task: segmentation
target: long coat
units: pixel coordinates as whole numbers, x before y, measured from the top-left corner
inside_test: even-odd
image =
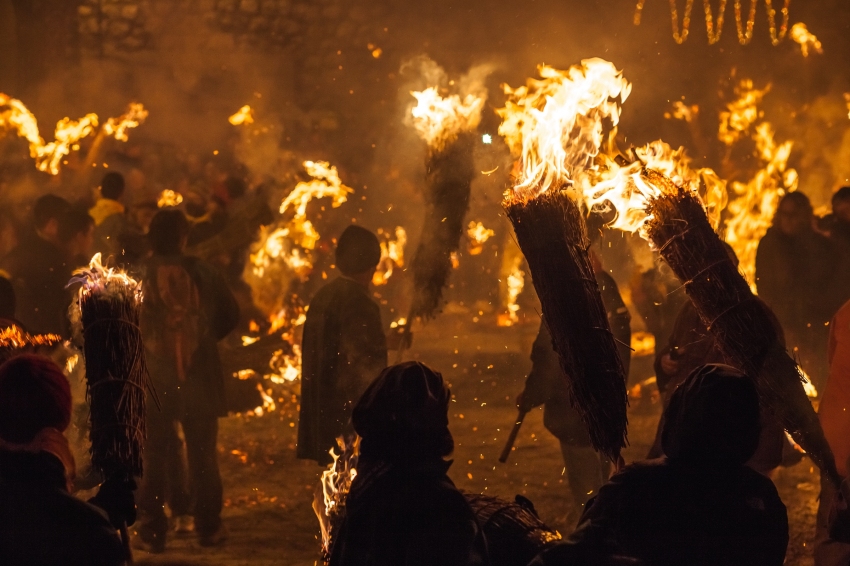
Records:
[[[387,364],[387,345],[379,307],[370,297],[367,288],[342,276],[322,288],[310,303],[304,328],[302,344],[302,385],[297,454],[300,459],[314,459],[322,466],[332,462],[327,450],[335,446],[336,437],[351,431],[349,422],[352,407],[369,384]]]
[[[144,283],[145,297],[141,321],[150,373],[164,411],[174,418],[193,417],[218,417],[227,415],[224,376],[217,343],[235,328],[239,320],[239,306],[224,279],[213,267],[198,258],[180,255],[176,256],[153,256],[145,265]]]

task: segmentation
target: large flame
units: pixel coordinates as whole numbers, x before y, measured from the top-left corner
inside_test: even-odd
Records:
[[[439,151],[456,139],[461,133],[471,131],[478,127],[481,119],[481,114],[486,98],[472,94],[467,94],[462,98],[457,94],[443,96],[438,87],[430,87],[420,92],[410,92],[418,103],[410,110],[411,117],[409,121],[421,138],[433,149]]]
[[[466,233],[469,241],[469,255],[478,255],[482,253],[486,242],[495,235],[495,231],[487,228],[480,222],[471,221],[468,226]]]
[[[318,505],[314,504],[314,509],[319,519],[321,525],[323,548],[326,554],[330,549],[330,545],[333,535],[333,527],[338,524],[338,517],[342,512],[353,481],[357,475],[356,467],[359,459],[359,447],[360,437],[348,442],[342,437],[337,437],[337,443],[340,451],[339,456],[332,448],[329,452],[333,459],[327,470],[322,473],[321,484],[322,502]]]
[[[4,329],[0,330],[0,348],[10,348],[17,349],[32,346],[51,346],[56,344],[62,342],[62,337],[54,334],[41,334],[33,335],[28,333],[14,324]]]
[[[96,293],[117,294],[128,294],[134,297],[136,301],[141,302],[142,298],[142,282],[138,281],[119,268],[109,267],[104,266],[102,262],[102,256],[99,251],[91,259],[88,267],[83,267],[75,270],[69,285],[78,283],[82,285],[79,290],[80,299]]]
[[[407,237],[405,229],[399,226],[395,228],[394,236],[380,229],[378,231],[378,235],[381,239],[381,258],[372,280],[372,283],[377,286],[386,284],[396,268],[404,267],[405,262],[404,255],[404,249],[407,242]]]
[[[71,120],[68,116],[57,122],[54,133],[54,141],[48,143],[41,137],[36,118],[21,101],[0,92],[0,128],[12,130],[29,142],[30,154],[39,170],[54,175],[58,174],[63,160],[71,151],[79,148],[78,142],[93,133],[99,122],[97,114],[90,113],[78,120]],[[126,130],[137,126],[146,118],[147,113],[142,104],[132,102],[126,114],[120,117],[108,119],[101,130],[105,135],[112,136],[121,141],[127,141]]]
[[[529,79],[524,87],[513,88],[503,85],[507,99],[506,106],[498,111],[503,120],[498,131],[505,139],[513,154],[520,158],[520,171],[513,189],[513,197],[525,200],[535,198],[553,187],[574,180],[575,175],[590,166],[603,141],[603,121],[608,120],[616,127],[620,116],[620,107],[616,99],[625,102],[631,90],[631,85],[610,62],[596,58],[584,60],[581,64],[564,71],[543,65],[538,68],[541,80]]]
[[[342,183],[336,168],[327,162],[321,161],[305,161],[303,165],[312,180],[299,182],[289,195],[284,199],[280,207],[280,215],[292,209],[295,215],[290,222],[289,237],[302,247],[308,249],[313,249],[319,238],[319,234],[307,218],[307,206],[313,199],[332,198],[332,207],[337,208],[347,201],[348,196],[354,190]]]
[[[808,31],[806,24],[801,22],[793,25],[790,31],[790,35],[791,39],[800,45],[802,54],[804,57],[808,57],[810,50],[819,54],[823,54],[822,44],[815,35]]]

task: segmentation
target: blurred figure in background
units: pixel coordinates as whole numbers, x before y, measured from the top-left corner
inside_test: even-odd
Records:
[[[567,540],[544,552],[533,562],[531,566],[582,566],[594,564],[634,564],[658,566],[782,566],[789,540],[787,512],[771,480],[744,465],[754,454],[760,435],[759,397],[752,379],[728,365],[711,364],[696,369],[676,391],[664,413],[665,425],[662,437],[665,458],[634,463],[626,467],[601,488],[596,498],[589,502],[577,529]]]
[[[164,509],[167,493],[172,493],[171,503],[178,500],[182,487],[172,473],[182,465],[182,443],[177,432],[178,422],[184,432],[188,466],[188,477],[194,497],[194,522],[201,546],[215,546],[227,538],[227,531],[221,520],[223,493],[216,446],[218,430],[218,418],[227,415],[223,369],[216,344],[238,325],[239,308],[223,277],[213,267],[199,259],[184,254],[190,227],[184,213],[174,208],[159,211],[151,222],[149,238],[153,254],[144,266],[145,294],[141,322],[150,374],[161,405],[161,411],[148,411],[148,436],[146,446],[146,473],[140,503],[144,518],[138,534],[147,549],[153,552],[164,552],[169,525]]]
[[[771,227],[759,243],[756,261],[756,280],[759,297],[766,302],[776,315],[784,329],[788,347],[815,384],[821,390],[827,373],[826,346],[829,330],[827,325],[837,307],[829,296],[835,270],[835,258],[830,240],[814,230],[814,213],[808,197],[800,192],[791,192],[782,197]]]
[[[4,277],[0,277],[0,330],[15,326],[21,327],[22,325],[17,321],[16,317],[17,303],[14,288],[10,280]]]
[[[88,211],[95,223],[95,251],[100,252],[105,260],[111,256],[117,259],[122,255],[122,249],[120,241],[121,235],[125,231],[127,223],[125,206],[120,202],[124,194],[125,188],[125,181],[123,176],[116,172],[109,172],[103,177],[100,187],[100,197],[93,208]]]
[[[94,234],[95,227],[93,218],[85,211],[75,208],[70,208],[62,218],[59,227],[59,236],[66,254],[71,270],[88,264],[93,254]]]
[[[329,564],[333,566],[402,566],[406,565],[461,566],[485,566],[489,563],[483,533],[469,504],[447,475],[451,462],[444,459],[454,451],[454,441],[448,426],[448,410],[451,394],[441,375],[419,362],[406,362],[386,369],[373,381],[354,407],[352,417],[353,429],[362,437],[356,475],[346,502],[346,513],[334,538]]]
[[[60,222],[71,207],[65,199],[49,194],[37,199],[33,209],[33,220],[34,232],[23,239],[0,263],[0,267],[8,274],[14,287],[18,302],[18,317],[30,333],[65,334],[68,328],[67,314],[69,295],[65,289],[72,271],[68,264],[60,234]]]
[[[333,461],[328,451],[337,444],[335,440],[340,435],[354,435],[349,423],[352,406],[369,384],[387,364],[387,342],[381,319],[380,308],[370,295],[369,288],[381,256],[380,245],[376,236],[364,228],[353,225],[345,229],[338,241],[336,252],[336,264],[343,275],[319,290],[311,302],[304,327],[302,345],[302,388],[297,451],[298,458],[315,460],[322,466],[326,466]]]
[[[58,366],[48,359],[31,355],[20,355],[0,366],[0,564],[17,565],[117,566],[125,563],[125,553],[115,527],[111,524],[105,509],[118,510],[132,505],[132,494],[121,494],[116,498],[105,485],[92,501],[97,507],[76,498],[71,493],[75,472],[74,456],[63,433],[69,425],[71,416],[71,393],[69,383]]]
[[[609,461],[593,449],[588,433],[577,411],[571,407],[568,381],[561,368],[557,354],[553,348],[551,334],[543,320],[531,352],[532,368],[527,378],[524,390],[517,398],[517,407],[525,412],[544,404],[544,427],[559,440],[570,489],[576,509],[580,513],[585,503],[607,480],[611,469]],[[630,366],[630,315],[613,278],[604,270],[595,253],[591,252],[595,273],[613,335],[618,343],[618,349],[627,380]]]

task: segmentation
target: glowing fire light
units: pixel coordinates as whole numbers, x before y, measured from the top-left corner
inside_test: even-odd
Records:
[[[802,377],[802,381],[806,395],[810,398],[815,398],[818,396],[818,392],[807,373],[800,367],[798,365],[798,369]]]
[[[484,225],[480,222],[471,221],[468,226],[467,232],[467,236],[469,240],[469,255],[478,255],[482,253],[484,248],[484,244],[493,236],[495,235],[495,231],[484,227]]]
[[[720,122],[718,137],[725,145],[730,146],[740,139],[749,131],[751,126],[764,115],[759,108],[763,98],[772,89],[769,83],[763,90],[755,89],[752,80],[744,79],[735,88],[736,99],[728,104],[725,110],[720,112]]]
[[[377,286],[386,284],[393,273],[395,268],[404,266],[404,249],[407,241],[406,230],[402,227],[396,227],[393,238],[381,229],[378,230],[378,236],[383,238],[380,243],[381,249],[381,258],[376,271],[371,282]]]
[[[848,110],[848,118],[850,118],[850,93],[844,93],[845,102],[846,102]]]
[[[332,448],[329,452],[333,459],[333,463],[322,474],[321,483],[323,502],[314,502],[314,510],[319,519],[321,527],[324,551],[328,553],[333,534],[332,529],[337,516],[342,512],[353,481],[357,475],[356,467],[359,459],[359,436],[347,443],[343,437],[337,437],[337,443],[340,450],[339,456]]]
[[[246,124],[247,125],[254,124],[254,116],[252,107],[249,105],[245,105],[238,110],[235,114],[231,115],[228,119],[229,123],[235,126]]]
[[[308,181],[299,182],[289,195],[284,199],[280,207],[280,214],[284,214],[290,208],[294,208],[294,217],[290,223],[291,228],[289,236],[295,238],[297,244],[307,249],[313,249],[320,236],[306,217],[307,206],[313,199],[326,198],[332,198],[332,207],[337,208],[347,201],[348,194],[353,193],[353,189],[343,184],[335,167],[326,162],[305,161],[303,165],[312,179]]]
[[[403,317],[397,320],[390,323],[390,327],[393,329],[405,326],[407,323],[407,319]]]
[[[58,174],[61,163],[71,150],[78,150],[78,142],[93,133],[98,124],[98,115],[91,113],[78,120],[71,120],[68,116],[57,122],[54,133],[54,141],[46,143],[40,134],[36,118],[21,101],[0,93],[0,128],[15,130],[18,136],[26,139],[29,143],[31,157],[35,159],[37,168],[52,175]],[[127,114],[117,118],[111,118],[103,125],[102,132],[119,140],[127,141],[126,130],[139,125],[148,114],[141,103],[132,103]]]
[[[515,89],[503,84],[507,99],[505,108],[497,110],[504,122],[498,128],[513,154],[520,157],[521,169],[513,189],[513,198],[530,200],[552,188],[574,181],[575,175],[591,165],[603,140],[603,120],[609,120],[615,127],[619,121],[620,107],[616,100],[626,101],[632,86],[610,62],[596,58],[586,60],[564,72],[545,65],[538,68],[541,80],[529,79],[526,85]]]
[[[442,96],[438,87],[430,87],[420,92],[410,92],[418,102],[411,110],[408,122],[413,126],[419,136],[432,148],[438,151],[456,139],[461,133],[472,131],[479,126],[481,118],[481,112],[487,97],[470,93],[461,98],[458,94]]]
[[[131,103],[126,113],[116,118],[109,118],[103,127],[103,132],[108,136],[112,136],[115,140],[126,142],[128,138],[126,133],[128,129],[136,128],[145,121],[148,116],[148,112],[141,103]]]
[[[69,284],[81,283],[79,294],[80,298],[96,292],[129,292],[133,294],[138,302],[142,300],[142,283],[129,276],[126,272],[117,268],[106,268],[102,262],[102,255],[98,252],[91,259],[88,267],[80,268],[74,271],[73,276]]]
[[[519,318],[518,313],[520,309],[518,302],[518,298],[524,288],[525,280],[525,274],[521,268],[522,260],[522,256],[517,256],[514,260],[511,271],[506,280],[507,288],[506,307],[507,313],[499,316],[497,322],[498,326],[507,327],[511,326],[519,322]]]
[[[175,207],[180,205],[183,201],[183,196],[179,193],[170,189],[166,189],[161,192],[158,198],[157,204],[158,208]]]
[[[51,346],[63,341],[59,335],[50,334],[32,335],[13,325],[0,331],[0,348],[11,348],[16,349],[34,346]]]
[[[808,57],[810,49],[819,54],[823,54],[822,44],[815,35],[808,31],[806,24],[802,23],[798,23],[793,25],[790,31],[790,35],[791,39],[800,45],[802,54],[804,57]]]
[[[651,332],[633,332],[630,341],[630,346],[633,351],[632,355],[636,357],[651,355],[655,354],[656,341],[655,337]]]

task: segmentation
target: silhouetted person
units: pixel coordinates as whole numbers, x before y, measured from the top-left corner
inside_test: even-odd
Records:
[[[353,410],[352,420],[355,431],[362,437],[356,475],[346,502],[345,517],[335,533],[329,566],[485,566],[488,562],[483,536],[470,506],[446,474],[451,463],[443,459],[453,452],[453,439],[448,427],[448,406],[452,396],[440,374],[417,362],[407,362],[386,369],[372,382]]]
[[[95,227],[93,218],[86,212],[77,208],[72,208],[60,218],[59,237],[66,255],[68,263],[72,270],[88,264],[93,254],[94,236]]]
[[[116,172],[109,172],[103,177],[100,188],[100,197],[89,212],[95,223],[94,243],[95,251],[102,253],[104,260],[110,257],[119,258],[123,252],[121,242],[122,236],[127,227],[126,208],[121,202],[125,189],[125,181],[123,176]]]
[[[833,315],[850,297],[850,186],[840,188],[833,194],[831,200],[832,208],[831,221],[828,227],[829,235],[836,255],[833,259],[832,267],[835,271],[829,294]]]
[[[825,349],[828,336],[828,323],[837,307],[829,297],[829,291],[834,274],[835,259],[831,244],[827,238],[814,230],[814,213],[808,197],[799,191],[786,194],[781,200],[772,225],[759,243],[756,261],[756,280],[759,297],[767,303],[776,315],[785,331],[787,345],[817,387],[821,387],[827,372],[826,353]]]
[[[372,277],[382,255],[376,235],[364,228],[352,225],[343,232],[339,239],[336,250],[336,264],[343,275],[319,290],[311,302],[307,312],[302,341],[302,384],[297,453],[298,458],[315,460],[323,467],[332,461],[328,451],[336,445],[335,439],[339,436],[352,433],[350,423],[351,408],[369,384],[387,364],[387,342],[381,319],[380,309],[369,293]]]
[[[524,390],[517,399],[518,408],[527,411],[544,404],[544,427],[559,440],[570,489],[575,504],[579,509],[607,481],[610,470],[610,462],[593,449],[590,438],[578,412],[571,406],[567,376],[563,374],[557,354],[552,345],[552,339],[546,324],[543,320],[531,352],[532,368],[527,378]],[[613,335],[618,342],[618,349],[627,377],[630,365],[630,315],[613,278],[603,269],[594,255],[596,277]]]
[[[142,539],[154,553],[164,551],[168,522],[163,508],[167,493],[180,491],[169,471],[178,466],[182,444],[177,435],[177,423],[181,425],[184,433],[188,465],[188,477],[195,494],[195,526],[201,546],[212,546],[225,541],[227,532],[220,518],[223,494],[216,449],[218,418],[227,415],[224,375],[216,344],[235,328],[239,318],[238,305],[219,272],[203,261],[183,254],[189,231],[189,222],[181,211],[173,209],[159,211],[151,222],[149,237],[153,255],[146,263],[144,272],[145,292],[141,321],[149,371],[162,409],[148,411],[148,435],[145,454],[145,480],[139,506],[146,516],[139,531]]]
[[[43,566],[61,565],[76,566],[117,566],[124,563],[124,551],[116,530],[102,509],[78,499],[70,494],[75,468],[74,459],[63,431],[68,427],[71,416],[71,395],[69,383],[58,366],[48,359],[25,354],[12,359],[0,367],[0,564]],[[108,487],[100,498],[108,501]]]
[[[50,194],[38,198],[33,208],[34,233],[27,236],[2,262],[2,269],[9,274],[17,296],[18,318],[30,333],[43,333],[66,334],[68,327],[67,312],[70,301],[70,295],[65,288],[71,276],[72,269],[66,260],[59,232],[61,220],[70,208],[70,204],[60,197]]]
[[[541,554],[531,565],[537,566],[635,563],[654,566],[779,566],[783,563],[788,542],[788,526],[786,510],[771,480],[744,465],[756,451],[760,433],[759,397],[752,379],[728,365],[712,364],[696,369],[675,392],[664,414],[666,422],[662,438],[665,458],[631,464],[614,476],[588,505],[576,531],[563,543]]]

